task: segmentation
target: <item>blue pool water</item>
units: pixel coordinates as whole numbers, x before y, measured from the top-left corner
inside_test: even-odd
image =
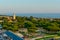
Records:
[[[5,33],[14,40],[23,40],[23,38],[21,38],[14,34],[8,31],[5,32]]]

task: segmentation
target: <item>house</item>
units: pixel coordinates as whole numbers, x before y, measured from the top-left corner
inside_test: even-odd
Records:
[[[22,28],[18,31],[27,33],[28,32],[27,28]]]

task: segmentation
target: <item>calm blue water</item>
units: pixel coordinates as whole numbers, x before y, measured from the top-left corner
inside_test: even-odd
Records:
[[[52,14],[46,13],[30,13],[32,14],[28,13],[23,14],[19,13],[21,14],[16,13],[17,16],[29,16],[27,17],[32,16],[37,17],[48,18],[60,18],[60,13],[50,13]],[[8,14],[11,15],[13,14]]]

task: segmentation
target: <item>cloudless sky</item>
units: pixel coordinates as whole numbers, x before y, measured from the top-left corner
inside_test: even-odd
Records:
[[[0,0],[0,14],[13,12],[18,13],[60,13],[60,0]]]

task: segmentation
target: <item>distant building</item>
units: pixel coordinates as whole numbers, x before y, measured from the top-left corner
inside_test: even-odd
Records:
[[[13,22],[14,19],[15,21],[16,17],[15,13],[13,13],[13,16],[8,16],[7,18],[9,22]]]
[[[27,33],[28,32],[27,28],[22,28],[18,31]]]
[[[1,15],[0,16],[0,22],[4,22],[4,18],[6,18],[8,22],[12,22],[15,21],[16,23],[16,16],[14,12],[13,15],[13,16]]]
[[[0,22],[3,22],[3,20],[0,20]]]
[[[15,21],[16,17],[15,13],[13,13],[13,14],[13,18]]]

